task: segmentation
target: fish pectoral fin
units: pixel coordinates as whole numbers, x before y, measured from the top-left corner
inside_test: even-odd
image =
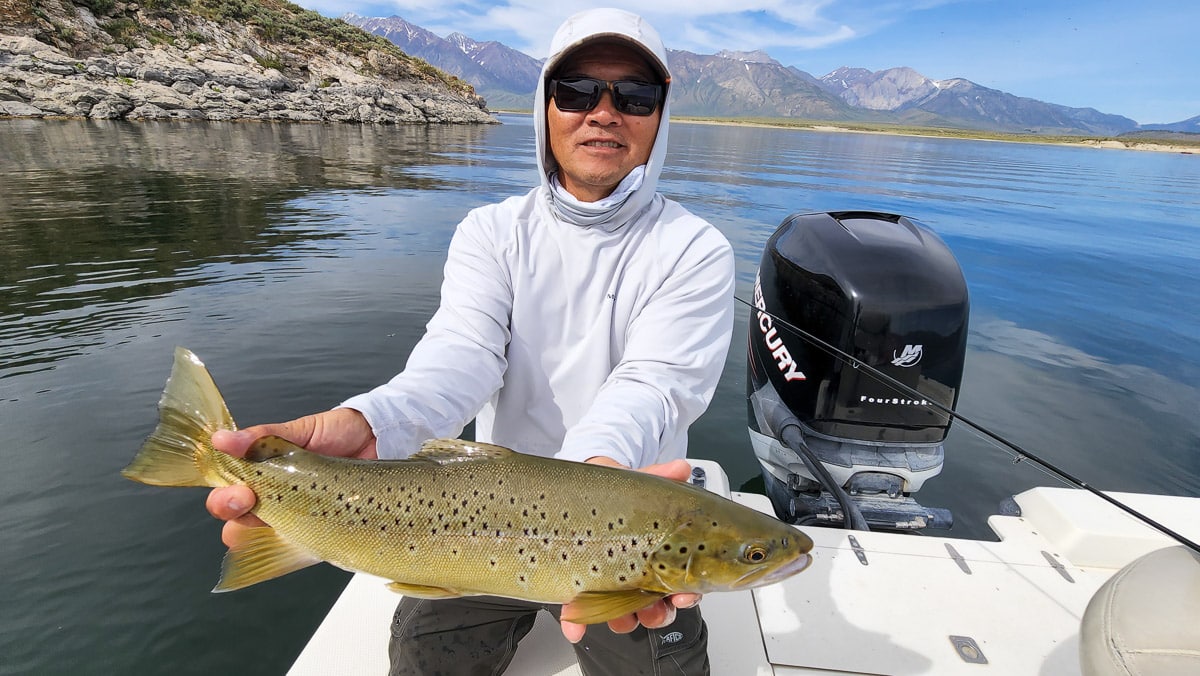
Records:
[[[221,578],[212,592],[224,592],[239,589],[307,567],[322,560],[281,538],[273,528],[264,526],[252,528],[244,532],[241,540],[227,552],[223,561]]]
[[[413,597],[427,599],[436,599],[457,598],[463,596],[463,593],[455,590],[445,588],[423,585],[412,584],[393,581],[387,585],[388,589],[394,592]]]
[[[600,623],[626,615],[650,606],[658,600],[664,598],[666,594],[637,589],[620,591],[604,592],[583,592],[562,609],[561,620],[582,624],[593,624]]]
[[[421,449],[409,458],[423,460],[444,464],[473,461],[501,460],[514,454],[510,449],[490,444],[456,439],[433,439],[422,444]]]

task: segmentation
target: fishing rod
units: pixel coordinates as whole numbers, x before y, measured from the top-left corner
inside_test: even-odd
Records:
[[[926,402],[944,414],[959,421],[981,434],[1016,453],[1015,464],[1027,459],[1065,483],[1089,492],[1192,550],[1200,554],[1200,545],[1146,515],[1119,501],[1055,465],[935,400],[927,397],[915,389],[782,318],[735,295],[736,300],[756,312],[761,312],[771,317],[775,325],[793,332],[837,359],[908,396]]]

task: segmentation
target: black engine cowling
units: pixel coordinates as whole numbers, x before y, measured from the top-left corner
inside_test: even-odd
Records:
[[[969,308],[966,284],[958,263],[944,242],[926,227],[902,216],[871,212],[834,212],[790,215],[767,242],[755,284],[748,339],[748,381],[751,433],[777,513],[791,521],[803,517],[794,502],[799,493],[812,493],[819,479],[782,440],[784,428],[793,424],[836,481],[853,495],[907,495],[940,471],[943,458],[942,444],[953,420],[945,411],[957,404],[965,354]],[[880,373],[908,387],[899,388]]]

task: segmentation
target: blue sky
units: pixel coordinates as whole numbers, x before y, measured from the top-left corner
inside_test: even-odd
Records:
[[[1073,107],[1092,107],[1102,112],[1123,115],[1144,124],[1177,122],[1200,114],[1200,3],[1193,0],[1092,1],[1058,0],[658,0],[654,2],[511,0],[299,0],[300,5],[334,18],[350,11],[363,16],[400,16],[441,36],[457,31],[478,40],[497,40],[536,57],[544,57],[552,32],[565,17],[581,9],[597,6],[623,7],[642,14],[660,31],[668,47],[707,55],[722,50],[763,50],[779,61],[819,77],[843,65],[877,70],[906,65],[935,80],[959,77],[1009,93]]]

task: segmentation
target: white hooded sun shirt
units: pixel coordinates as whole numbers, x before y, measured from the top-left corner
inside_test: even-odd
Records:
[[[342,404],[362,412],[375,432],[379,458],[405,458],[426,439],[457,436],[474,417],[477,439],[528,453],[579,461],[602,455],[634,468],[686,456],[687,430],[709,404],[723,367],[733,324],[734,261],[730,245],[718,229],[655,192],[666,152],[669,109],[665,102],[655,143],[641,176],[630,175],[610,198],[599,203],[565,204],[562,196],[555,199],[550,176],[557,168],[547,139],[545,82],[565,54],[589,40],[621,38],[640,45],[650,63],[666,74],[666,52],[656,32],[639,17],[621,10],[586,10],[568,19],[555,35],[535,98],[535,129],[541,185],[526,194],[470,211],[459,225],[449,247],[439,307],[401,373],[386,384]]]

